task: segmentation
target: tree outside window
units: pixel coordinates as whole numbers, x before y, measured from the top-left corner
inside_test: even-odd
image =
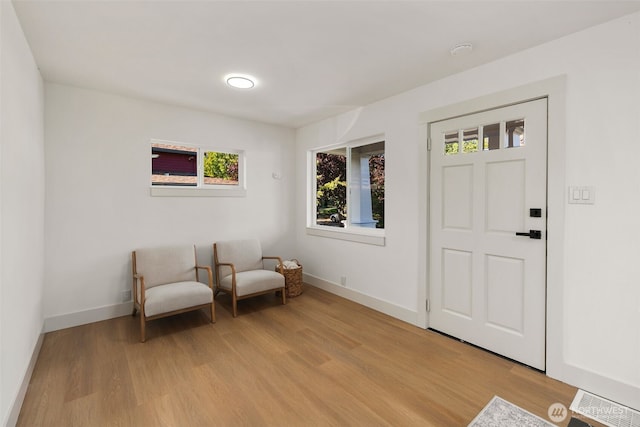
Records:
[[[203,175],[204,173],[204,184],[211,185],[238,185],[239,179],[239,156],[238,154],[209,151],[205,151],[204,156]]]

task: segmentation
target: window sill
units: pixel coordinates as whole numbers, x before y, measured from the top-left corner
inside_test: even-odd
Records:
[[[325,229],[325,227],[307,227],[306,230],[307,235],[330,238],[379,246],[385,246],[384,230],[356,231],[352,228],[348,230],[342,229]]]
[[[246,189],[232,189],[224,188],[226,189],[208,188],[186,187],[150,187],[150,195],[160,197],[246,197]]]

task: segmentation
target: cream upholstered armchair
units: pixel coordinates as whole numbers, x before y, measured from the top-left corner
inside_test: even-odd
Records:
[[[140,316],[141,343],[145,341],[145,326],[147,321],[203,308],[210,309],[211,323],[215,322],[215,308],[213,296],[213,284],[211,267],[197,265],[195,247],[191,245],[156,248],[139,249],[132,252],[133,286],[133,294],[134,302],[132,316],[139,310]],[[208,285],[199,281],[199,269],[207,272]]]
[[[285,281],[282,271],[282,258],[275,256],[263,256],[260,241],[253,238],[253,240],[238,240],[217,242],[213,245],[216,282],[215,296],[221,291],[230,294],[232,298],[233,317],[237,317],[237,301],[243,299],[272,292],[281,291],[282,304],[286,304]],[[277,261],[279,272],[265,269],[264,262],[265,258]]]

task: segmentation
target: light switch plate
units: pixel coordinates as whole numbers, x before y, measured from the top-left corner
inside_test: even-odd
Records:
[[[595,190],[593,186],[570,186],[568,193],[568,204],[595,204]]]

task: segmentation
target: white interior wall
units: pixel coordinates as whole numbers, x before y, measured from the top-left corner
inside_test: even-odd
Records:
[[[551,318],[563,319],[563,325],[548,324],[548,331],[552,336],[558,328],[561,335],[553,344],[563,348],[547,349],[555,377],[640,409],[640,299],[638,249],[640,230],[634,226],[640,206],[640,170],[637,166],[637,136],[640,124],[640,106],[637,102],[640,86],[640,14],[634,14],[410,91],[340,116],[299,129],[297,133],[296,167],[299,177],[307,177],[307,150],[321,146],[382,133],[386,135],[386,247],[377,247],[307,235],[304,231],[307,219],[307,180],[299,179],[296,189],[299,202],[296,207],[298,254],[311,280],[344,295],[373,306],[382,306],[387,313],[402,312],[402,317],[417,324],[424,311],[424,301],[416,297],[426,293],[426,192],[419,179],[426,179],[426,160],[424,134],[418,120],[420,113],[561,75],[566,75],[564,140],[552,142],[561,145],[567,158],[563,176],[553,178],[558,185],[590,185],[596,188],[596,205],[561,205],[563,236],[553,236],[561,242],[555,246],[563,249],[557,272],[547,286],[561,287],[562,303]],[[348,277],[346,291],[338,285],[340,276]]]
[[[130,312],[130,304],[121,304],[121,292],[131,288],[131,250],[140,247],[188,243],[196,244],[200,263],[212,265],[212,245],[216,240],[257,237],[261,240],[265,252],[293,258],[293,155],[294,133],[291,129],[258,123],[61,85],[46,83],[45,89],[46,169],[46,281],[44,314],[46,331]],[[245,150],[247,169],[247,197],[150,197],[150,139],[159,139],[213,147]],[[282,175],[281,179],[272,178],[274,172]]]
[[[42,307],[44,272],[44,190],[43,83],[17,18],[11,2],[1,1],[0,6],[0,215],[0,336],[1,359],[0,366],[0,415],[3,425],[12,425],[15,421],[24,394],[23,383],[31,368],[30,363],[40,337],[43,324]]]

